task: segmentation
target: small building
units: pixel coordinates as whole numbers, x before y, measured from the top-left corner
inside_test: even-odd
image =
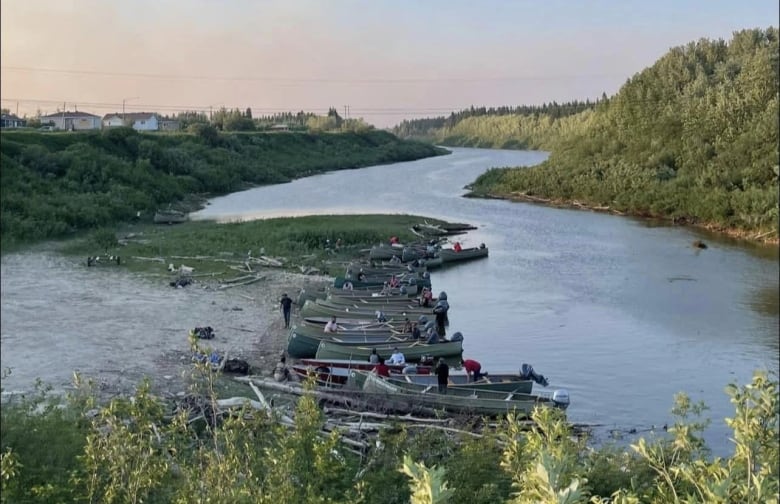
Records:
[[[179,120],[173,119],[169,119],[159,119],[160,130],[165,131],[177,131],[181,129],[181,124]]]
[[[72,130],[80,130],[101,129],[101,119],[99,116],[80,111],[71,112],[65,111],[52,114],[41,116],[40,119],[42,125],[52,125],[55,129],[71,131]]]
[[[17,128],[26,126],[26,121],[13,114],[3,114],[0,117],[0,127],[5,128]]]
[[[285,132],[290,131],[289,126],[286,124],[275,124],[268,128],[272,131],[281,132]]]
[[[133,129],[141,131],[155,131],[159,129],[159,123],[157,113],[135,112],[137,113],[117,113],[107,114],[103,117],[102,124],[106,128],[130,125]]]

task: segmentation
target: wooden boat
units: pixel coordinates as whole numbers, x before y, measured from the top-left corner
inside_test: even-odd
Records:
[[[315,356],[322,341],[327,341],[340,344],[372,346],[392,345],[411,342],[407,335],[397,335],[393,333],[376,331],[372,332],[362,332],[358,331],[333,333],[324,333],[322,328],[301,325],[297,325],[291,328],[288,338],[287,351],[288,355],[295,358],[306,358]],[[390,351],[385,357],[390,357]]]
[[[530,380],[522,380],[519,375],[494,375],[486,376],[475,382],[469,380],[468,374],[451,374],[449,376],[448,387],[462,387],[471,388],[479,390],[490,390],[494,391],[524,393],[530,394],[532,390],[534,381]],[[430,374],[402,374],[392,379],[408,383],[427,386],[437,386],[437,376]]]
[[[154,223],[161,224],[169,224],[182,223],[188,220],[188,217],[186,213],[174,210],[158,210],[155,214],[153,219]]]
[[[483,258],[488,256],[488,248],[483,246],[470,248],[464,248],[459,251],[455,251],[454,249],[442,249],[438,251],[438,257],[441,258],[445,265],[449,263]]]
[[[423,343],[418,341],[410,342],[387,343],[374,345],[341,343],[322,340],[315,355],[316,359],[338,359],[367,360],[373,349],[376,349],[378,354],[385,359],[389,358],[396,348],[403,353],[407,362],[417,362],[432,357],[438,357],[451,358],[453,361],[459,359],[462,354],[462,341],[449,341],[432,344]]]
[[[377,290],[381,290],[385,282],[389,280],[390,276],[384,277],[367,277],[362,281],[355,279],[347,279],[341,275],[335,278],[333,286],[336,289],[342,289],[345,282],[348,280],[352,283],[353,289],[372,288]],[[418,289],[424,287],[431,287],[430,278],[403,277],[405,278],[400,278],[403,289],[399,286],[398,291],[402,294],[404,290],[408,293],[411,287]]]
[[[384,396],[393,401],[404,400],[415,401],[418,405],[455,413],[495,416],[511,412],[528,417],[535,407],[544,406],[566,409],[569,404],[569,394],[564,388],[545,395],[480,390],[464,387],[448,387],[446,394],[439,394],[436,385],[418,385],[383,379],[372,373],[351,369],[349,380],[364,391]]]

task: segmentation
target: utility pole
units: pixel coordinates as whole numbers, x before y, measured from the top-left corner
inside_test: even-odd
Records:
[[[63,105],[63,109],[61,117],[61,126],[64,131],[65,129],[65,114],[66,102],[64,102]]]
[[[122,121],[124,126],[125,120],[126,122],[125,105],[126,101],[134,100],[140,98],[138,97],[130,97],[126,98],[122,98]]]

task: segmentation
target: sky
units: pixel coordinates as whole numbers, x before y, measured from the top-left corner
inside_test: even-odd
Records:
[[[537,105],[547,102],[594,99],[615,94],[629,78],[655,62],[671,48],[702,38],[729,40],[734,31],[778,25],[778,0],[363,0],[0,0],[0,95],[3,107],[27,116],[75,109],[100,115],[120,111],[173,113],[180,110],[252,109],[254,116],[300,110],[323,114],[331,107],[352,118],[360,117],[378,127],[390,127],[406,119],[440,116],[472,106]]]

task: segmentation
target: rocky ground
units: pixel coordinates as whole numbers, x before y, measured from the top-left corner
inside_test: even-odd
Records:
[[[295,301],[301,288],[319,288],[333,281],[330,277],[303,275],[276,270],[267,270],[262,272],[263,280],[254,284],[218,291],[218,283],[199,282],[194,285],[185,287],[207,300],[213,298],[205,314],[199,309],[204,303],[192,304],[199,311],[191,314],[191,320],[208,320],[216,335],[214,339],[198,340],[202,347],[214,350],[230,359],[243,359],[250,365],[252,374],[271,375],[274,367],[286,349],[288,332],[285,328],[280,308],[280,293],[286,293]],[[191,352],[178,347],[161,353],[149,375],[159,392],[173,394],[186,390],[188,377],[192,370]],[[292,322],[296,321],[300,307],[293,305]]]

